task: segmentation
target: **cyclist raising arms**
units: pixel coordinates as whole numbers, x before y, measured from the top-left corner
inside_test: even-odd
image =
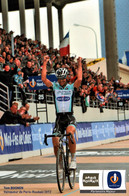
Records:
[[[55,103],[56,111],[56,118],[55,127],[53,132],[56,133],[56,132],[60,132],[63,134],[66,129],[66,134],[70,133],[73,135],[73,139],[74,143],[73,145],[69,139],[69,146],[71,154],[71,163],[70,168],[72,169],[76,169],[76,143],[75,141],[74,134],[76,130],[76,121],[74,116],[73,115],[73,104],[74,88],[78,88],[81,84],[82,78],[82,58],[80,57],[77,59],[78,63],[77,78],[74,83],[70,84],[68,83],[66,77],[67,79],[68,70],[65,68],[60,68],[56,71],[56,75],[58,80],[57,82],[52,82],[46,78],[47,69],[46,68],[48,60],[49,62],[49,58],[48,56],[44,56],[44,60],[43,65],[41,76],[42,80],[45,84],[48,87],[53,89]],[[53,143],[55,156],[57,155],[57,152],[59,144],[59,139],[58,137],[54,137],[53,139]]]

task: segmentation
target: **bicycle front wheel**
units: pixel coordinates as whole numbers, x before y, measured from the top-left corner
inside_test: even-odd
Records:
[[[76,174],[76,170],[75,169],[71,169],[69,168],[71,161],[71,157],[70,156],[71,154],[69,149],[68,154],[68,182],[71,189],[73,189],[73,188],[75,184]]]
[[[65,171],[64,158],[64,154],[63,149],[59,148],[58,149],[56,161],[56,167],[57,181],[59,191],[62,193],[64,189],[65,181]]]

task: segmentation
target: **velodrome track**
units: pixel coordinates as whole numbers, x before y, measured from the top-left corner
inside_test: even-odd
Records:
[[[129,196],[129,140],[124,140],[126,141],[121,141],[89,148],[80,150],[77,151],[77,162],[78,166],[76,174],[76,183],[75,188],[71,190],[66,182],[64,193],[59,193],[56,182],[55,163],[55,158],[52,153],[48,155],[40,156],[17,160],[2,164],[0,164],[0,196],[8,196],[12,195],[13,196],[17,195],[26,196],[39,196],[44,195],[48,196],[59,195],[64,195],[64,196],[68,195],[72,196],[73,195],[83,195],[106,196],[113,196],[111,195],[120,196]],[[109,194],[103,193],[98,194],[96,193],[80,193],[79,186],[79,180],[78,176],[80,170],[100,170],[126,170],[126,193],[116,193],[112,194],[108,193]]]

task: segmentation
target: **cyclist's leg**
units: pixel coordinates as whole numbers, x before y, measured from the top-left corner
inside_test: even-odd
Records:
[[[52,139],[54,151],[55,156],[57,156],[57,154],[59,143],[59,137],[53,137]]]
[[[71,163],[69,167],[71,169],[76,169],[77,165],[76,167],[76,143],[74,135],[75,131],[76,130],[74,125],[69,125],[66,130],[67,135],[69,133],[71,133],[73,137],[73,139],[74,145],[71,141],[69,137],[68,140],[69,138],[69,147],[71,154]]]
[[[55,156],[57,156],[57,154],[59,143],[59,137],[53,137],[52,139],[54,151]],[[53,133],[60,132],[60,125],[61,127],[60,122],[60,116],[57,116],[56,119],[55,126],[53,132]]]
[[[73,141],[74,143],[73,145],[70,139],[70,137],[68,137],[69,141],[69,148],[71,153],[75,153],[76,151],[76,143],[75,139],[74,134],[76,130],[74,125],[69,125],[66,129],[66,133],[69,134],[67,133],[71,133],[73,137]]]
[[[74,116],[72,115],[67,115],[67,124],[66,131],[67,135],[69,133],[71,133],[73,137],[73,139],[74,144],[71,143],[73,142],[71,142],[69,137],[69,145],[70,151],[71,153],[75,153],[76,151],[76,143],[75,139],[74,134],[76,130],[76,120]]]

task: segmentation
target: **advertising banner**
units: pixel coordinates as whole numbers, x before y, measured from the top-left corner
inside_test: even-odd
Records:
[[[78,139],[77,143],[81,143],[93,141],[93,139],[91,127],[91,123],[78,123],[77,126]]]
[[[8,154],[26,151],[36,150],[53,147],[52,141],[52,137],[47,139],[48,146],[47,147],[44,143],[44,134],[51,135],[53,131],[54,123],[45,123],[43,124],[36,124],[29,126],[31,127],[26,127],[22,125],[7,126],[1,125],[0,128],[0,154]],[[129,120],[124,120],[126,121],[110,122],[105,122],[87,123],[83,122],[77,124],[77,128],[76,141],[77,144],[82,143],[94,141],[106,140],[107,139],[116,137],[120,137],[124,136],[129,135]]]
[[[0,125],[0,154],[8,154],[32,150],[32,141],[31,128],[29,127],[24,127],[23,125],[11,126],[2,125],[1,127]]]
[[[119,122],[114,122],[114,124],[115,128],[114,126],[115,132],[115,137],[120,137],[125,136],[129,134],[129,122],[127,121],[117,121]]]
[[[29,89],[32,90],[33,90],[48,89],[46,85],[42,82],[41,77],[42,76],[32,76],[30,77],[29,78]],[[57,79],[55,75],[47,75],[47,78],[52,82],[57,81]]]
[[[128,99],[129,97],[129,90],[116,90],[116,93],[118,94],[118,98],[119,97],[122,99]]]
[[[47,141],[48,145],[47,147],[44,143],[44,134],[51,135],[53,130],[53,126],[50,122],[50,124],[41,124],[31,125],[32,135],[33,146],[33,150],[43,149],[44,148],[48,148],[52,147],[52,138],[48,138]]]
[[[104,140],[111,138],[114,138],[115,137],[114,130],[114,123],[112,122],[103,122],[99,123],[91,123],[93,137],[93,141],[97,141]]]
[[[129,120],[125,120],[126,133],[126,135],[129,135]]]

